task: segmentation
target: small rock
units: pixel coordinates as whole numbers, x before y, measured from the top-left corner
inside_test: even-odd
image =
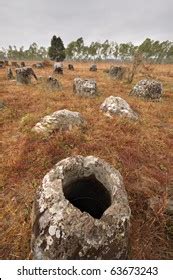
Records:
[[[104,102],[102,104],[100,108],[101,110],[105,112],[107,116],[111,117],[116,114],[117,115],[125,116],[126,117],[136,120],[138,119],[138,114],[132,110],[128,103],[123,99],[120,97],[111,96],[107,98],[106,98]]]
[[[68,68],[69,70],[74,71],[74,66],[72,64],[68,64]]]
[[[76,112],[74,112],[64,109],[65,110],[61,110],[57,111],[50,115],[48,115],[42,118],[40,122],[39,122],[34,126],[33,131],[37,132],[38,133],[49,134],[56,130],[64,131],[65,130],[70,130],[74,127],[82,127],[86,126],[86,123],[80,113]]]
[[[35,66],[35,68],[42,69],[40,68],[44,68],[44,67],[43,63],[36,63]]]
[[[95,64],[93,64],[90,68],[89,70],[95,72],[97,71],[97,65]]]

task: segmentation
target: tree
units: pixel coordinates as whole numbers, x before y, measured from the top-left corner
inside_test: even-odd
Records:
[[[6,56],[6,51],[4,49],[0,49],[0,59],[3,60]]]
[[[51,45],[48,50],[48,54],[51,60],[62,61],[64,60],[66,56],[65,53],[65,48],[62,40],[59,36],[58,38],[54,35],[51,40]]]
[[[111,52],[110,51],[110,45],[108,40],[104,40],[106,41],[102,43],[102,45],[101,54],[102,54],[104,59],[108,58]]]

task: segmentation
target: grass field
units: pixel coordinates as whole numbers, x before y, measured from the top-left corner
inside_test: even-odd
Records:
[[[166,202],[166,189],[171,183],[171,148],[173,144],[173,115],[171,111],[173,107],[173,65],[153,65],[151,70],[154,77],[162,82],[164,87],[164,96],[160,102],[145,101],[128,95],[133,85],[144,77],[144,72],[138,72],[132,85],[128,84],[124,81],[111,80],[103,70],[110,65],[103,63],[98,63],[98,72],[88,72],[90,63],[74,63],[75,72],[67,70],[67,63],[65,63],[64,76],[57,76],[63,86],[62,91],[48,92],[43,84],[33,82],[30,86],[18,85],[13,81],[7,81],[5,69],[0,69],[0,99],[4,101],[7,106],[0,112],[1,124],[1,145],[2,149],[1,162],[1,207],[0,214],[2,223],[0,240],[1,246],[0,259],[31,259],[30,247],[31,227],[30,219],[32,204],[36,190],[45,174],[61,159],[74,155],[93,155],[102,158],[119,170],[123,177],[132,213],[131,224],[129,259],[169,259],[173,257],[172,253],[171,242],[165,230],[167,217],[164,213]],[[78,129],[61,133],[57,131],[49,137],[39,136],[31,132],[31,128],[39,121],[41,117],[64,108],[81,113],[88,122],[87,129],[82,131]],[[109,118],[103,115],[99,108],[104,99],[111,95],[119,96],[125,99],[140,116],[139,122],[135,122],[119,117]],[[96,79],[100,96],[94,99],[81,98],[73,95],[73,79],[77,76]],[[35,71],[38,76],[48,76],[52,74],[52,68],[48,67]]]

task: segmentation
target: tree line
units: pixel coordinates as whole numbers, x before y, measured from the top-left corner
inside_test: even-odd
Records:
[[[65,59],[70,60],[93,60],[97,61],[102,60],[118,60],[127,62],[132,60],[136,54],[141,54],[145,60],[150,61],[156,63],[173,63],[173,42],[167,40],[162,42],[153,40],[149,38],[145,39],[141,44],[135,46],[132,42],[118,44],[117,42],[106,40],[103,42],[91,42],[90,45],[86,45],[82,37],[81,37],[76,40],[71,42],[65,47],[63,42],[61,38],[54,35],[51,40],[50,47],[46,48],[42,46],[40,47],[35,43],[31,44],[28,49],[24,49],[24,47],[17,48],[16,46],[9,46],[8,49],[0,48],[0,59],[6,57],[11,60],[11,59],[22,60],[44,60],[42,59],[63,60]]]

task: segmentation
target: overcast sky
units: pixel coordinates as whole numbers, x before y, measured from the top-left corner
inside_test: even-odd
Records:
[[[155,40],[168,40],[173,41],[173,0],[84,0],[0,0],[0,47],[8,47],[9,45],[24,46],[27,48],[31,43],[35,42],[46,47],[50,45],[50,40],[54,34],[61,37],[65,44],[82,36],[87,44],[93,41],[103,41],[107,39],[113,41],[138,43],[142,42],[145,38],[149,37]]]

